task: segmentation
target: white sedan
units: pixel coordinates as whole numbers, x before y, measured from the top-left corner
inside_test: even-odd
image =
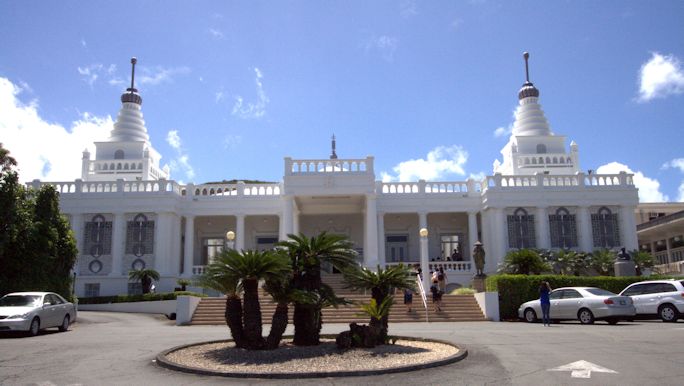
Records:
[[[604,320],[611,324],[617,324],[619,320],[632,319],[636,314],[636,310],[632,300],[629,296],[621,296],[603,289],[591,287],[565,287],[553,290],[550,294],[550,319],[554,321],[563,320],[578,320],[583,324],[593,324],[595,320]],[[518,313],[519,318],[523,319],[530,323],[539,320],[542,316],[540,300],[536,299],[522,304],[519,308]]]
[[[74,305],[57,294],[49,292],[19,292],[7,294],[0,299],[0,331],[25,331],[33,336],[37,335],[40,330],[51,327],[57,327],[60,331],[64,331],[68,330],[70,324],[76,320],[77,311]]]

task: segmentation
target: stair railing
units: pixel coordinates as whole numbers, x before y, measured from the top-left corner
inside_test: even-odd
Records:
[[[429,322],[429,313],[428,308],[427,297],[422,281],[420,274],[416,274],[416,280],[419,291],[425,310],[425,318],[426,322]]]

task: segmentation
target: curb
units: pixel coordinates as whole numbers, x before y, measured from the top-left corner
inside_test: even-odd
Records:
[[[432,342],[439,343],[455,347],[460,351],[456,354],[436,361],[414,365],[410,365],[378,370],[341,371],[331,372],[308,372],[286,373],[237,373],[222,371],[205,369],[196,367],[187,366],[170,361],[165,357],[170,353],[185,348],[207,344],[227,342],[233,341],[229,339],[200,342],[173,347],[160,353],[156,357],[156,364],[161,367],[176,371],[194,374],[238,378],[284,379],[316,378],[337,377],[368,376],[414,371],[447,365],[458,362],[464,359],[468,356],[468,352],[465,348],[446,341],[411,337],[396,337],[403,340],[414,341]],[[320,338],[334,338],[336,335],[323,334]]]

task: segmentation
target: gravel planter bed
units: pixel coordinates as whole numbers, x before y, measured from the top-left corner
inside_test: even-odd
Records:
[[[204,342],[176,347],[160,353],[157,357],[157,364],[174,370],[199,374],[246,378],[304,378],[371,375],[418,370],[457,362],[467,356],[467,351],[452,344],[445,342],[415,338],[399,337],[395,344],[384,345],[371,349],[355,349],[343,351],[337,349],[332,335],[321,338],[321,345],[310,347],[299,347],[292,345],[290,339],[284,339],[279,348],[274,350],[251,351],[235,348],[231,340]]]

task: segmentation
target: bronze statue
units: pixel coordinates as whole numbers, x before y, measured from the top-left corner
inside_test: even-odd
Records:
[[[624,248],[621,248],[621,252],[617,254],[617,260],[627,261],[631,260],[631,257],[629,253],[627,251],[626,253],[626,248],[622,247]]]
[[[480,241],[477,241],[473,250],[473,255],[476,268],[477,271],[476,276],[481,276],[479,277],[485,276],[483,271],[485,263],[485,256],[486,254],[483,245]]]

